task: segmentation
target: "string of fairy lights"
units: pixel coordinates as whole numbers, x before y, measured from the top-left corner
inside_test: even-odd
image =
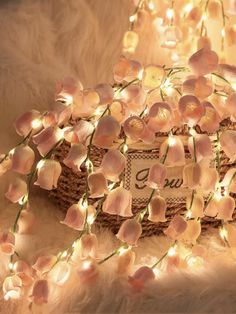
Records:
[[[79,279],[83,282],[97,274],[99,265],[117,256],[118,273],[127,274],[132,273],[128,281],[134,290],[141,290],[147,281],[153,280],[174,267],[202,267],[204,263],[205,248],[197,242],[201,232],[201,220],[205,215],[220,220],[219,235],[227,247],[235,244],[236,229],[231,223],[235,207],[236,179],[236,168],[230,167],[222,181],[220,156],[222,149],[233,165],[236,157],[235,145],[236,139],[236,131],[232,129],[220,131],[220,121],[228,117],[235,123],[236,83],[236,70],[231,67],[229,76],[225,67],[223,73],[217,72],[219,63],[217,54],[211,50],[211,42],[208,36],[207,20],[211,18],[222,21],[220,59],[225,59],[224,52],[227,45],[236,45],[236,26],[229,23],[230,17],[222,0],[181,1],[178,5],[176,1],[163,1],[162,7],[153,1],[141,0],[136,2],[136,8],[129,18],[129,29],[123,36],[123,55],[113,69],[115,85],[101,84],[92,89],[84,89],[80,83],[70,78],[64,80],[57,86],[55,110],[41,113],[33,109],[17,119],[14,126],[17,132],[23,138],[18,145],[0,158],[0,175],[11,170],[21,175],[10,183],[6,196],[12,202],[18,204],[19,208],[11,228],[0,232],[0,248],[2,253],[9,256],[7,275],[3,283],[3,293],[6,300],[28,296],[32,303],[39,304],[47,303],[50,295],[50,283],[62,285],[68,280],[72,268],[76,266]],[[31,267],[16,249],[16,234],[29,231],[33,220],[33,215],[30,209],[32,183],[48,190],[55,189],[62,170],[61,163],[53,158],[56,150],[65,142],[70,144],[69,153],[62,162],[68,167],[78,172],[83,163],[86,169],[86,188],[79,202],[69,208],[64,219],[61,223],[78,231],[78,236],[72,245],[55,255],[41,255]],[[166,221],[167,204],[161,193],[167,173],[167,167],[183,166],[183,183],[191,192],[186,201],[186,210],[184,215],[176,214],[164,231],[171,243],[167,251],[156,260],[133,271],[135,257],[134,248],[142,234],[142,223],[147,215],[149,220],[155,223]],[[160,158],[149,170],[147,184],[150,188],[150,194],[146,206],[134,216],[132,212],[132,193],[123,187],[123,178],[129,146],[136,142],[147,144],[154,143],[158,132],[169,134],[160,146]],[[171,56],[174,66],[148,65],[144,67],[137,61],[131,59],[139,44],[139,30],[147,16],[161,33],[162,46]],[[98,241],[92,227],[101,211],[126,218],[120,227],[117,237],[120,242],[119,246],[108,255],[97,259]],[[184,144],[179,136],[173,134],[173,128],[188,125],[189,134],[187,144],[192,158],[190,163],[185,163]],[[182,65],[181,48],[187,40],[185,25],[196,43],[197,51],[193,44],[187,54],[188,65]],[[92,146],[106,149],[99,170],[93,165]],[[36,146],[41,159],[36,162],[36,154],[32,148],[32,143]],[[197,132],[196,124],[206,133],[202,134]],[[210,159],[214,159],[214,167],[209,167]],[[71,118],[76,123],[70,124]]]

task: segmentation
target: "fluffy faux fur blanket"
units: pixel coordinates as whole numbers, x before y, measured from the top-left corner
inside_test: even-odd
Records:
[[[16,143],[17,138],[11,125],[13,120],[21,113],[32,108],[43,110],[49,107],[53,100],[55,82],[65,75],[73,75],[81,80],[85,87],[92,86],[99,82],[111,81],[112,66],[120,54],[122,36],[128,25],[128,18],[131,8],[129,0],[6,0],[0,2],[0,36],[1,40],[0,57],[0,153],[6,151]],[[53,290],[47,305],[29,309],[27,301],[11,302],[0,301],[0,313],[110,313],[236,313],[236,282],[235,251],[223,246],[217,234],[213,231],[201,239],[209,251],[209,260],[206,268],[198,272],[176,272],[161,277],[147,287],[141,295],[131,294],[127,286],[126,278],[118,278],[115,272],[115,257],[102,266],[96,282],[91,285],[82,285],[73,274],[65,286]],[[40,252],[56,253],[69,245],[77,237],[75,233],[59,223],[62,218],[62,213],[50,203],[45,194],[36,190],[32,203],[32,208],[37,218],[34,235],[18,236],[19,254],[32,263]],[[140,240],[140,246],[135,250],[137,255],[136,267],[162,255],[168,246],[168,241],[160,236]],[[16,207],[5,200],[3,194],[8,179],[5,175],[0,180],[0,228],[9,228],[16,214]],[[117,244],[115,237],[106,230],[97,230],[101,255],[106,256]],[[140,57],[151,62],[157,58],[161,64],[165,57],[161,53],[154,55],[150,52]],[[4,258],[0,256],[0,277],[5,273]]]

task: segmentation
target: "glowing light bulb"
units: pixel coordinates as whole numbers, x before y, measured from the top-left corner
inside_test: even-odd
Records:
[[[166,16],[169,20],[173,19],[174,15],[174,10],[169,8],[168,8],[166,12]]]
[[[152,12],[155,8],[155,4],[153,2],[149,2],[148,5],[149,8]]]
[[[123,146],[123,153],[126,153],[128,150],[128,145],[125,143]]]
[[[82,210],[86,210],[88,206],[88,200],[86,199],[82,199],[78,202],[80,203],[80,207]]]
[[[226,240],[228,235],[228,234],[227,230],[223,227],[219,229],[220,237],[224,240]]]
[[[192,9],[193,7],[192,3],[188,3],[183,9],[185,13],[189,13]]]
[[[176,140],[174,136],[173,135],[169,135],[168,140],[168,145],[170,146],[174,146],[176,144]]]
[[[224,27],[221,31],[221,36],[224,37],[225,37],[225,31]]]
[[[206,21],[207,17],[206,13],[205,12],[202,16],[202,21]]]
[[[91,261],[84,261],[82,267],[84,270],[89,269],[91,265]]]
[[[66,252],[65,250],[63,253],[62,251],[61,258],[66,258],[68,254],[67,250]]]
[[[96,215],[89,215],[87,218],[87,222],[90,226],[91,225],[94,223],[96,217],[94,216]]]
[[[197,133],[196,132],[194,129],[194,128],[191,127],[189,131],[190,135],[192,136],[196,136]]]
[[[190,210],[188,210],[186,214],[186,218],[190,219],[192,216],[192,211]]]
[[[119,248],[117,252],[119,255],[122,255],[130,249],[130,247],[123,247],[123,246]]]
[[[159,278],[161,276],[161,272],[160,269],[156,268],[154,268],[153,271],[155,275],[156,278]]]
[[[39,119],[34,119],[31,124],[31,125],[33,129],[36,129],[40,127],[42,123],[41,119],[37,118]]]
[[[170,247],[170,249],[168,251],[167,255],[170,256],[170,257],[175,255],[176,253],[176,248],[177,247],[174,246]]]
[[[10,262],[9,265],[9,270],[12,271],[14,267],[14,266],[12,262]]]
[[[222,197],[221,192],[219,190],[214,193],[214,198],[215,196],[216,200],[220,200]]]
[[[115,182],[108,185],[108,190],[111,191],[115,185],[116,183]]]
[[[14,148],[9,151],[9,155],[12,156],[14,154],[15,150],[15,148]]]
[[[85,163],[85,165],[88,170],[93,169],[93,164],[91,160],[89,158]]]
[[[129,19],[130,23],[136,22],[135,21],[136,19],[136,15],[133,15],[129,17]]]
[[[37,164],[36,168],[38,169],[36,170],[39,170],[44,166],[45,162],[45,160],[40,160]]]

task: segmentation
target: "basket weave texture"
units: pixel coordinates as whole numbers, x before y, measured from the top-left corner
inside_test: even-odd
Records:
[[[86,190],[86,177],[87,175],[85,165],[82,165],[81,172],[75,172],[64,165],[62,161],[68,154],[70,147],[68,143],[64,142],[57,150],[54,155],[54,159],[61,162],[62,169],[62,173],[59,180],[57,189],[51,191],[50,195],[58,205],[60,209],[66,212],[67,210],[72,204],[77,203]],[[170,220],[177,214],[181,214],[186,213],[186,202],[178,202],[178,203],[167,201],[166,222],[153,223],[147,219],[147,213],[142,222],[142,237],[161,234],[164,229],[168,227]],[[96,224],[109,229],[114,233],[117,233],[121,224],[126,219],[122,217],[105,213],[101,211],[96,218]],[[236,162],[230,162],[229,159],[221,149],[220,154],[220,179],[222,179],[227,171],[232,167],[236,167]],[[101,161],[106,150],[92,146],[91,151],[91,160],[93,163],[95,168],[100,166]],[[204,231],[210,228],[218,227],[221,223],[221,221],[214,218],[205,216],[201,219],[202,230]],[[231,122],[228,118],[221,122],[219,132],[227,129],[236,130],[236,123]],[[189,132],[187,126],[182,126],[184,127],[172,129],[173,135],[185,136],[189,136]],[[132,210],[135,215],[146,206],[146,202],[140,202],[138,204],[133,202]],[[161,142],[165,140],[168,135],[167,133],[160,133],[156,135],[161,139]],[[145,153],[153,153],[154,151],[158,153],[158,146],[155,149],[145,150]],[[201,131],[200,127],[196,126],[196,130],[198,134],[207,133]],[[233,220],[236,220],[236,211],[234,211]],[[188,149],[185,145],[185,154],[189,153]],[[98,200],[95,199],[91,199],[91,204]],[[232,197],[236,198],[236,194],[231,194]],[[208,134],[211,136],[215,134]]]

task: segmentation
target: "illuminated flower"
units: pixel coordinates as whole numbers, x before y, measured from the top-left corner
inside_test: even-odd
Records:
[[[192,94],[201,99],[204,99],[208,97],[212,94],[214,90],[213,86],[212,81],[202,76],[201,76],[197,78],[191,78],[186,80],[183,84],[183,92],[186,94]]]
[[[114,80],[119,83],[123,81],[125,81],[129,82],[137,78],[142,68],[141,64],[138,62],[133,60],[129,60],[123,56],[121,56],[119,60],[115,65],[113,68],[113,70]]]
[[[143,111],[146,97],[146,94],[142,88],[138,85],[129,85],[126,89],[122,91],[121,96],[122,94],[122,98],[126,104],[127,107],[131,113],[139,115],[142,111]]]
[[[121,252],[119,255],[117,265],[117,273],[122,276],[126,276],[131,270],[133,265],[134,265],[135,258],[135,254],[130,248],[128,249],[124,249],[124,252]]]
[[[70,104],[73,100],[73,94],[74,96],[77,90],[81,90],[83,88],[81,82],[75,80],[74,78],[70,77],[66,77],[61,81],[57,82],[55,94],[55,101],[63,101]]]
[[[188,142],[188,148],[191,154],[191,155],[193,159],[195,154],[196,154],[196,158],[198,162],[204,158],[211,158],[213,153],[212,150],[211,141],[208,135],[206,134],[197,134],[193,136],[191,136],[189,137]]]
[[[167,236],[175,240],[179,238],[179,236],[183,234],[187,228],[187,223],[184,219],[184,218],[179,215],[175,215],[173,219],[171,221],[168,227],[164,232]]]
[[[216,70],[218,65],[218,57],[216,53],[214,51],[206,49],[205,50],[204,48],[199,50],[191,56],[189,60],[189,64],[191,68],[195,75],[199,76],[208,74]]]
[[[215,197],[213,197],[208,203],[204,212],[205,215],[211,217],[216,217],[216,216],[218,212],[219,200]]]
[[[189,26],[191,26],[193,28],[197,27],[197,26],[201,20],[202,16],[202,13],[201,8],[197,7],[193,7],[187,15],[186,19],[187,19]]]
[[[11,169],[12,163],[12,162],[11,158],[8,157],[4,159],[0,164],[0,176],[1,176],[9,170]],[[0,160],[2,160],[5,156],[6,155],[0,154]]]
[[[49,272],[53,266],[57,261],[57,257],[54,255],[47,255],[43,256],[39,256],[36,261],[32,268],[37,271],[38,274],[43,274]]]
[[[32,294],[30,297],[32,301],[33,302],[38,305],[49,302],[48,301],[49,289],[48,285],[48,281],[44,279],[40,279],[34,282],[33,289]]]
[[[214,19],[220,18],[219,17],[221,13],[221,4],[220,2],[215,0],[210,0],[212,1],[209,1],[207,8],[208,13],[209,17],[209,18]]]
[[[0,251],[5,254],[8,255],[13,255],[15,250],[15,236],[12,232],[8,231],[0,231]]]
[[[165,76],[165,72],[163,67],[155,65],[149,65],[145,67],[143,73],[142,84],[143,88],[149,90],[157,88],[162,84]]]
[[[11,157],[12,161],[12,170],[17,172],[21,174],[27,174],[30,172],[34,162],[35,156],[34,152],[30,147],[26,145],[27,146],[18,146],[14,149]]]
[[[209,168],[209,164],[207,163],[205,164],[201,164],[201,172],[200,183],[200,187],[204,194],[208,194],[206,193],[213,192],[216,188],[217,184],[219,180],[219,176],[218,171],[214,168]]]
[[[193,189],[199,188],[202,172],[202,170],[200,165],[201,164],[193,162],[195,163],[190,163],[186,165],[185,166],[183,170],[183,186],[188,188]]]
[[[60,222],[76,230],[83,230],[85,221],[86,210],[85,209],[83,206],[82,201],[81,200],[78,204],[75,204],[69,207],[69,208],[67,211],[65,219],[62,221]]]
[[[107,191],[107,180],[102,172],[92,172],[88,177],[88,184],[90,191],[90,196],[91,198],[95,198],[102,197]]]
[[[4,298],[5,300],[14,299],[19,299],[21,296],[22,282],[21,278],[17,275],[12,275],[14,276],[10,276],[6,277],[3,283],[3,290]]]
[[[127,137],[134,141],[142,140],[145,142],[149,142],[149,143],[153,142],[155,138],[155,133],[150,130],[147,127],[144,121],[140,117],[136,116],[130,116],[124,123],[123,129]]]
[[[92,233],[88,234],[85,234],[81,237],[80,242],[80,254],[82,259],[90,257],[91,258],[96,258],[97,254],[98,245],[98,241],[96,235]]]
[[[218,209],[218,213],[217,218],[222,220],[227,221],[232,220],[232,216],[235,208],[235,201],[233,197],[229,196],[224,196],[220,199]]]
[[[80,144],[72,144],[67,156],[63,161],[64,164],[68,167],[72,169],[74,170],[72,171],[80,171],[80,168],[82,164],[85,160],[87,156],[87,150],[85,146],[83,144],[79,143]]]
[[[92,89],[85,89],[87,90],[79,91],[74,97],[74,99],[72,107],[72,115],[73,119],[74,119],[82,117],[88,117],[93,114],[96,108],[98,107],[100,100],[99,94],[94,90]]]
[[[225,187],[229,192],[236,193],[236,168],[230,168],[226,173],[222,182],[221,181],[221,186]]]
[[[33,141],[37,146],[37,148],[39,152],[42,156],[44,156],[62,139],[62,131],[60,128],[54,127],[49,127],[43,130],[38,134],[33,137]]]
[[[97,276],[98,274],[97,264],[96,261],[89,259],[85,260],[84,260],[80,265],[77,270],[77,273],[81,282],[84,283],[93,281]]]
[[[186,242],[190,244],[195,244],[197,240],[201,233],[201,224],[200,220],[194,219],[192,220],[188,220],[187,223],[187,227],[185,231],[184,231],[180,237],[181,240]]]
[[[22,260],[19,260],[14,263],[13,270],[18,277],[22,280],[22,285],[25,286],[30,286],[32,283],[33,282],[32,269],[26,262]]]
[[[15,178],[9,185],[7,192],[5,193],[5,197],[11,201],[11,202],[16,203],[20,201],[27,193],[27,186],[26,182],[21,179],[17,178]]]
[[[94,140],[93,142],[96,146],[104,148],[108,148],[112,146],[113,142],[113,141],[117,139],[120,132],[120,125],[117,120],[113,117],[109,115],[101,118],[98,123],[94,136]]]
[[[72,113],[72,107],[64,104],[60,102],[55,102],[57,103],[53,104],[53,110],[51,111],[51,115],[50,117],[54,123],[53,124],[47,126],[51,126],[55,124],[55,123],[59,126],[63,125],[67,123],[71,117]],[[44,123],[46,122],[45,119],[43,119]],[[53,117],[52,115],[54,115],[54,119]],[[49,119],[48,120],[47,118],[48,122],[49,122]],[[49,118],[49,115],[48,117]]]
[[[230,157],[230,161],[234,161],[236,157],[236,148],[235,150],[236,144],[236,131],[232,130],[224,130],[220,136],[220,143],[223,150],[227,156],[229,159]]]
[[[139,41],[139,38],[137,33],[133,31],[128,31],[124,34],[123,41],[123,51],[126,52],[132,53],[135,52],[137,46]]]
[[[50,270],[49,275],[49,279],[50,277],[51,281],[60,286],[62,286],[68,279],[70,275],[71,271],[70,265],[69,265],[67,261],[60,261],[55,264],[55,266]]]
[[[204,114],[204,107],[196,97],[192,95],[184,95],[186,96],[182,96],[179,101],[179,111],[181,115],[183,122],[188,124],[191,128],[192,127],[198,123],[198,122]]]
[[[146,181],[146,183],[148,186],[154,189],[161,189],[164,185],[167,174],[167,172],[166,167],[162,164],[158,162],[154,164],[150,167],[147,183]]]
[[[98,107],[100,100],[98,93],[93,89],[85,89],[87,90],[79,91],[77,92],[73,99],[72,110],[72,118],[75,119],[83,117],[88,117],[92,115],[97,107]]]
[[[180,138],[176,136],[169,136],[169,138],[167,139],[161,144],[160,149],[160,158],[166,166],[171,166],[169,167],[177,166],[181,166],[185,164],[185,155],[184,146]]]
[[[163,41],[161,45],[164,48],[172,49],[176,48],[177,44],[181,41],[182,37],[182,33],[180,29],[178,27],[174,26],[168,26],[164,32],[163,37]]]
[[[38,185],[42,188],[47,190],[51,190],[55,188],[57,188],[57,183],[61,173],[62,169],[60,163],[57,161],[47,159],[49,160],[44,160],[40,165],[39,163],[37,174],[37,181],[33,184]]]
[[[113,99],[114,93],[112,86],[108,84],[100,84],[95,87],[95,90],[98,94],[100,99],[100,101],[99,105],[107,105],[111,103]]]
[[[154,132],[165,132],[169,131],[172,125],[172,114],[170,106],[167,103],[163,102],[157,102],[150,108],[147,119],[148,119],[147,126]]]
[[[226,40],[228,45],[231,46],[235,45],[236,43],[236,29],[234,25],[228,25],[230,26],[226,27],[225,32]]]
[[[229,243],[230,247],[236,247],[236,227],[233,225],[229,223],[225,223],[224,226],[225,229],[227,233],[227,242]]]
[[[22,115],[15,121],[14,126],[16,130],[16,131],[19,135],[24,136],[28,135],[31,130],[33,133],[33,134],[41,129],[42,125],[42,124],[40,121],[41,116],[40,112],[39,112],[35,110],[32,110],[27,112]],[[39,123],[34,123],[36,121]]]
[[[89,137],[92,133],[94,129],[93,125],[89,122],[84,120],[80,120],[77,124],[72,127],[65,128],[64,134],[65,140],[71,143],[76,144],[81,143],[85,144]]]
[[[131,192],[122,187],[118,187],[109,192],[105,201],[103,204],[103,211],[110,214],[115,215],[119,215],[125,217],[129,217],[133,215],[131,210],[132,204],[132,196]]]
[[[201,128],[201,130],[205,132],[212,133],[216,132],[219,128],[220,120],[221,120],[219,115],[218,113],[212,105],[211,103],[207,102],[202,102],[203,106],[205,109],[205,114],[203,115],[198,123],[198,124]]]
[[[201,36],[201,38],[200,36],[197,42],[197,48],[198,50],[202,49],[206,49],[210,50],[211,48],[211,42],[209,37],[205,36]]]
[[[114,100],[109,107],[110,108],[110,112],[111,116],[113,116],[119,123],[123,123],[126,118],[127,120],[127,118],[129,114],[129,110],[124,102],[120,100]]]
[[[144,287],[146,283],[155,279],[155,275],[154,272],[151,268],[146,266],[142,266],[137,270],[135,272],[132,276],[129,276],[129,280],[128,281],[129,283],[136,292],[140,292]]]
[[[204,199],[202,195],[198,193],[194,193],[194,195],[192,199],[192,195],[188,196],[186,200],[186,205],[187,209],[191,212],[191,218],[196,218],[203,217],[204,215],[203,211],[204,207]]]
[[[230,94],[227,99],[225,104],[226,104],[227,111],[231,114],[234,115],[236,114],[236,92],[231,94]]]
[[[35,216],[33,212],[27,209],[21,211],[19,219],[17,225],[18,227],[17,232],[20,234],[30,234],[32,231],[34,224],[35,220]]]
[[[149,205],[149,211],[148,220],[149,220],[156,223],[159,222],[165,222],[166,220],[166,219],[165,215],[167,206],[164,198],[160,196],[156,196],[154,197],[153,197]]]
[[[121,241],[127,243],[127,244],[132,246],[137,245],[137,242],[140,237],[142,233],[142,229],[141,225],[137,220],[133,219],[126,219],[122,224],[116,236]]]
[[[107,152],[103,157],[101,164],[101,168],[100,168],[102,172],[108,180],[115,182],[119,181],[119,177],[120,175],[124,170],[126,162],[126,159],[124,155],[118,150],[112,149]]]

